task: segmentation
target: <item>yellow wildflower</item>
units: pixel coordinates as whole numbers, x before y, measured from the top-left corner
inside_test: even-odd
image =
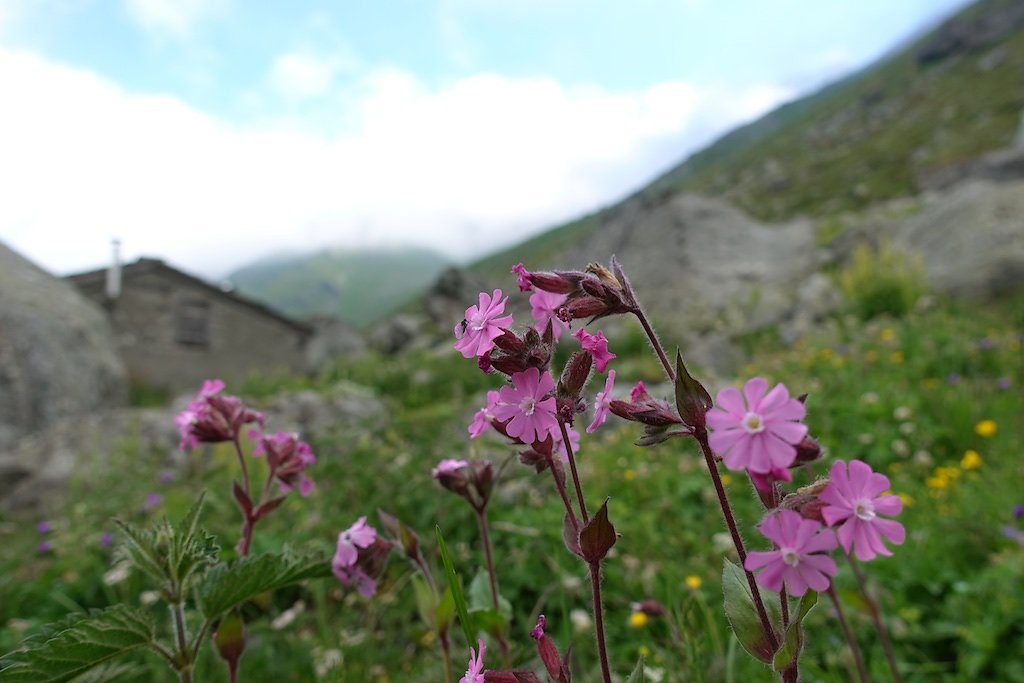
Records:
[[[900,493],[895,495],[897,495],[901,501],[904,507],[910,507],[914,505],[914,499],[909,495],[904,493]]]
[[[986,438],[994,436],[998,429],[997,423],[992,420],[984,420],[979,422],[975,426],[975,431],[978,435]]]
[[[637,611],[631,613],[629,620],[630,626],[634,628],[643,628],[648,623],[648,616],[643,612]]]
[[[732,479],[731,475],[727,474],[721,474],[721,481],[723,486],[727,486],[731,484],[733,480]]]
[[[931,489],[938,491],[943,491],[948,489],[951,481],[948,477],[937,473],[935,476],[927,478],[926,485]]]
[[[702,581],[700,577],[695,575],[688,575],[685,579],[686,586],[692,590],[697,590],[702,586]]]
[[[635,480],[636,476],[637,476],[635,470],[631,469],[626,469],[623,473],[623,477],[625,481],[629,482]]]
[[[982,459],[976,450],[967,450],[964,455],[961,461],[961,467],[965,470],[974,470],[980,468],[982,464]]]
[[[651,656],[651,651],[649,647],[645,645],[643,645],[638,648],[638,654],[646,659]]]
[[[876,362],[878,358],[877,352],[873,350],[870,350],[865,353],[864,358],[866,362],[870,364]]]
[[[881,340],[887,342],[891,342],[896,338],[896,334],[894,330],[890,328],[886,328],[881,331],[880,336]]]
[[[890,361],[894,364],[900,364],[904,362],[904,355],[902,351],[895,351],[890,354]]]

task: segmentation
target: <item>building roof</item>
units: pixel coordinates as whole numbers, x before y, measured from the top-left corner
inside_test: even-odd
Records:
[[[259,302],[230,291],[225,290],[202,279],[171,266],[160,259],[142,257],[134,262],[122,265],[122,278],[126,279],[139,274],[153,273],[174,279],[205,289],[211,293],[234,304],[248,308],[260,314],[277,320],[308,336],[314,332],[312,327],[291,318]],[[64,276],[66,280],[76,284],[92,284],[106,279],[107,267]]]

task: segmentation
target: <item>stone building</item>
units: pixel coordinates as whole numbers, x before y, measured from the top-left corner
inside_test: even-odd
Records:
[[[220,378],[230,384],[238,384],[248,373],[300,372],[306,369],[306,348],[312,329],[261,304],[215,286],[170,266],[158,259],[141,258],[129,264],[72,275],[66,278],[86,297],[99,304],[107,311],[116,335],[117,345],[132,382],[140,386],[177,392],[196,389],[205,378]]]

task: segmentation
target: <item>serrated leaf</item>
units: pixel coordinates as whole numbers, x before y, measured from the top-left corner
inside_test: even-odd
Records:
[[[465,598],[459,578],[455,571],[454,567],[440,528],[436,524],[435,529],[439,549],[448,581],[448,586],[451,591],[461,626],[468,643],[474,643],[473,632],[467,608]]]
[[[625,683],[645,683],[644,657],[641,655],[634,669],[627,679]]]
[[[129,663],[111,663],[96,667],[73,679],[70,683],[125,683],[129,681],[136,681],[151,678],[151,673],[147,669],[138,665]]]
[[[601,507],[580,531],[579,538],[579,543],[583,558],[589,563],[593,564],[602,561],[617,540],[617,534],[614,527],[608,519],[608,502],[607,498]]]
[[[772,662],[774,651],[764,631],[755,607],[745,572],[738,565],[725,558],[723,565],[722,583],[726,616],[735,635],[743,648],[754,657],[767,664]],[[762,598],[770,624],[778,623],[780,611],[778,595],[770,592],[761,592]]]
[[[787,628],[782,646],[773,658],[772,665],[775,670],[781,672],[792,664],[798,657],[803,645],[803,635],[802,622],[811,609],[816,605],[818,598],[818,593],[812,590],[807,590],[800,601],[797,613]]]
[[[227,611],[262,593],[274,590],[309,579],[327,577],[331,575],[329,558],[319,553],[297,554],[287,550],[279,553],[269,553],[244,557],[216,567],[207,573],[197,591],[197,603],[206,620],[212,620]]]
[[[118,547],[118,554],[128,560],[130,564],[152,578],[158,585],[169,579],[163,557],[159,547],[159,534],[157,530],[142,530],[119,520],[115,520],[125,537],[125,541]]]
[[[205,493],[203,493],[190,508],[182,520],[175,526],[168,525],[170,530],[167,547],[167,565],[171,580],[184,592],[193,578],[211,566],[217,563],[220,549],[215,538],[197,526],[202,509]]]
[[[155,626],[147,612],[125,605],[117,605],[101,611],[94,611],[88,614],[74,615],[60,622],[60,626],[47,628],[47,639],[39,638],[23,642],[23,648],[0,658],[0,680],[11,683],[64,683],[84,674],[114,658],[151,646],[155,639]]]

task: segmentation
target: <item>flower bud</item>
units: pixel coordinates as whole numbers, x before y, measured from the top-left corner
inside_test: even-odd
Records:
[[[218,627],[212,636],[216,650],[221,658],[225,660],[231,671],[237,671],[238,662],[245,650],[247,635],[245,624],[236,608],[222,618]]]
[[[593,359],[590,353],[584,352],[573,352],[565,366],[558,385],[558,396],[562,398],[573,399],[573,408],[580,396],[589,378],[593,364]]]
[[[800,443],[796,444],[796,457],[791,467],[795,467],[815,462],[821,459],[823,454],[823,450],[820,444],[809,437],[805,437]]]

